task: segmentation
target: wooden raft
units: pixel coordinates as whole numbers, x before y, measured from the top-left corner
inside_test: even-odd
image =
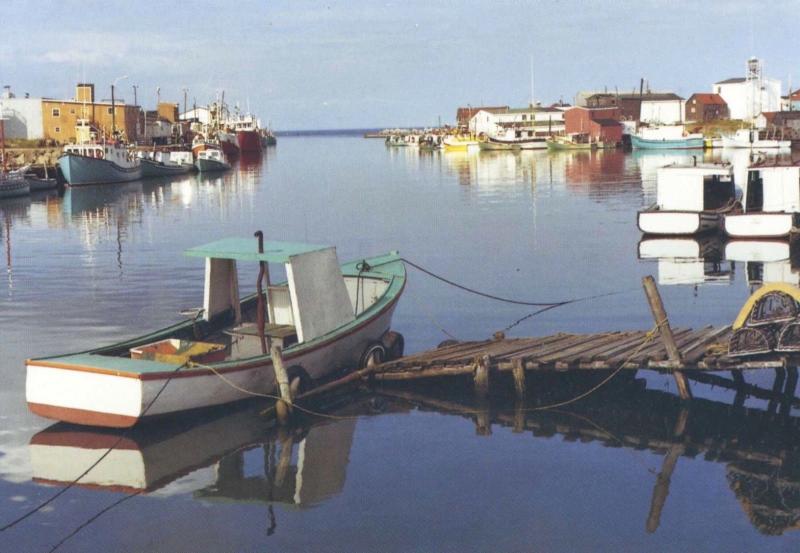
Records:
[[[479,361],[483,358],[494,370],[512,372],[515,368],[527,371],[606,370],[624,369],[687,370],[718,371],[722,370],[782,368],[786,366],[786,356],[772,356],[747,360],[727,357],[727,345],[731,332],[731,326],[718,327],[708,326],[697,330],[687,329],[673,329],[674,340],[680,353],[680,362],[671,361],[664,343],[657,335],[642,347],[648,331],[620,331],[591,334],[578,334],[560,333],[546,337],[508,339],[503,337],[491,340],[464,342],[411,355],[379,365],[373,375],[376,380],[397,380],[473,374]]]

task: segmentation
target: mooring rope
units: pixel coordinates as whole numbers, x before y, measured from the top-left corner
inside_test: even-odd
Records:
[[[13,527],[42,509],[54,501],[74,486],[101,462],[125,439],[131,430],[130,426],[122,432],[114,443],[94,462],[76,478],[50,497],[14,520],[0,528],[1,533]],[[187,362],[176,368],[170,375],[153,398],[142,411],[141,416],[145,415],[164,391],[173,378],[179,371],[187,366]]]

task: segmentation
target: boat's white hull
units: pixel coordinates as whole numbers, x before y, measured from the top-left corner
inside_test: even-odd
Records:
[[[724,219],[724,227],[725,231],[729,236],[739,238],[774,237],[784,237],[789,235],[793,231],[794,213],[751,213],[726,215]]]
[[[236,366],[218,369],[229,382],[207,369],[197,368],[185,369],[175,373],[137,374],[133,373],[107,374],[59,366],[48,366],[47,361],[30,360],[27,365],[27,402],[31,411],[44,417],[82,424],[122,427],[132,426],[143,418],[169,414],[228,403],[254,397],[240,389],[262,394],[274,393],[275,379],[271,361],[267,358],[257,358],[249,364],[244,360]],[[359,326],[318,345],[312,344],[284,354],[284,363],[287,368],[297,365],[303,368],[312,379],[318,379],[337,370],[356,367],[367,345],[378,340],[389,328],[396,301],[388,305],[384,311],[365,321]]]
[[[720,217],[717,213],[646,210],[638,213],[638,225],[641,231],[647,234],[660,235],[688,235],[711,231],[719,228],[719,221]]]
[[[727,148],[740,149],[744,148],[763,149],[791,149],[791,142],[787,140],[763,140],[759,139],[752,141],[736,138],[726,137],[722,137],[722,147]]]

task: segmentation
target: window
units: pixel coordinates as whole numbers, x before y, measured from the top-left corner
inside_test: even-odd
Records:
[[[73,115],[75,114],[75,109],[73,108],[71,108],[69,113]]]
[[[59,133],[61,132],[61,128],[59,127],[55,127],[54,131],[55,133]]]
[[[60,115],[60,109],[58,108],[52,108],[52,117],[59,117]]]
[[[110,107],[107,108],[107,112],[109,115],[113,114],[113,109]]]
[[[522,121],[526,121],[527,120],[527,116],[528,115],[524,114],[522,116]]]

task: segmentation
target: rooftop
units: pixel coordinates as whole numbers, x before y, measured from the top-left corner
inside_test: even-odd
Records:
[[[732,84],[745,82],[747,80],[744,78],[739,77],[735,78],[731,78],[721,81],[719,81],[713,84]]]
[[[255,237],[246,238],[236,237],[223,239],[203,245],[191,248],[185,251],[186,256],[221,259],[231,259],[241,261],[261,261],[275,263],[288,263],[291,257],[316,251],[327,250],[330,246],[286,242],[268,241],[264,242],[264,253],[258,253],[258,243]]]
[[[718,94],[712,93],[694,93],[690,98],[694,98],[706,104],[714,104],[725,105],[726,103],[724,99]]]
[[[621,93],[617,94],[613,93],[599,93],[591,95],[586,99],[614,97],[624,100],[660,101],[669,100],[682,100],[682,98],[675,93],[667,92],[646,92],[641,94],[637,93]]]
[[[598,118],[600,119],[594,119],[593,121],[598,124],[602,127],[613,127],[623,125],[619,121],[612,119]]]

